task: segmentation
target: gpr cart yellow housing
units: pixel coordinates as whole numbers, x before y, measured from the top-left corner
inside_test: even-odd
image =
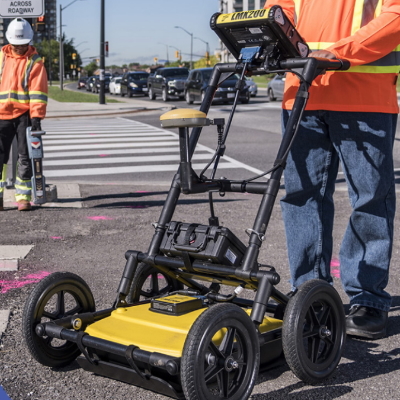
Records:
[[[164,204],[147,252],[128,250],[125,255],[127,261],[117,292],[117,298],[109,309],[95,311],[93,296],[87,284],[75,274],[58,272],[48,276],[37,285],[27,300],[23,316],[23,331],[29,350],[37,361],[49,367],[64,366],[77,359],[83,369],[173,397],[194,400],[224,399],[241,400],[250,397],[260,367],[268,366],[283,354],[292,371],[305,382],[317,383],[330,376],[339,364],[345,339],[343,306],[335,288],[323,281],[315,280],[304,283],[293,296],[286,296],[275,287],[281,279],[273,267],[259,262],[258,257],[279,188],[283,169],[308,97],[308,90],[314,78],[328,69],[347,69],[348,62],[307,57],[309,49],[279,6],[270,9],[228,14],[214,14],[211,19],[211,27],[236,59],[235,63],[222,63],[215,66],[200,110],[185,109],[169,111],[160,118],[163,128],[178,128],[181,161]],[[256,177],[241,181],[215,178],[219,161],[224,155],[229,130],[236,107],[239,91],[248,75],[294,72],[301,83],[276,159],[267,180]],[[224,194],[238,192],[259,193],[261,200],[246,246],[227,228],[220,225],[214,211],[212,195],[215,191]],[[173,217],[179,196],[208,192],[211,214],[208,225],[175,221]],[[239,75],[235,98],[228,121],[206,118],[215,92],[222,82],[233,74]],[[203,127],[215,124],[218,131],[218,141],[214,155],[203,171],[197,173],[192,169],[191,160]],[[247,290],[256,291],[254,301],[240,294]],[[158,284],[160,276],[167,282],[162,289]]]

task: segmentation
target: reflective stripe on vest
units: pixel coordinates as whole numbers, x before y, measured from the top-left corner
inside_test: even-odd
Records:
[[[346,71],[336,71],[343,73],[351,72],[364,73],[399,73],[400,69],[400,44],[393,51],[379,59],[367,64],[352,67]],[[353,17],[351,35],[355,34],[358,30],[380,15],[382,7],[383,0],[355,0],[355,3]],[[308,42],[311,51],[320,50],[324,50],[335,43],[323,42]],[[295,5],[296,20],[299,17],[302,0],[293,0]]]

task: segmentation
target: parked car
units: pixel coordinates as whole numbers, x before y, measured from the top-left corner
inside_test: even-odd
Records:
[[[202,101],[204,97],[213,68],[200,68],[198,69],[191,70],[188,78],[185,83],[185,98],[187,103],[191,104],[195,101]],[[237,75],[233,75],[221,83],[215,94],[212,103],[226,103],[233,102],[235,95],[235,86],[238,80]],[[250,93],[247,85],[239,92],[239,101],[242,103],[248,103],[250,99]]]
[[[285,75],[275,75],[268,84],[267,87],[267,94],[269,101],[276,101],[277,99],[282,100],[283,98],[285,81],[286,79]]]
[[[88,78],[89,77],[80,77],[77,84],[77,88],[78,90],[82,89],[86,87],[86,82]]]
[[[98,76],[97,75],[94,83],[92,87],[92,92],[95,93],[99,93],[100,91],[100,77]],[[108,92],[109,90],[109,86],[111,78],[111,76],[110,74],[106,74],[105,77],[105,81],[104,85],[105,92]]]
[[[86,82],[86,91],[90,91],[91,92],[93,91],[93,87],[94,83],[96,80],[96,76],[92,76],[88,78]]]
[[[120,93],[122,97],[126,95],[131,98],[134,95],[147,95],[148,91],[148,78],[150,74],[146,72],[142,71],[130,71],[125,73],[122,77],[120,84],[121,88]]]
[[[258,92],[258,87],[256,83],[251,77],[246,77],[246,84],[248,87],[249,92],[251,97],[256,97]]]
[[[117,95],[121,93],[121,81],[122,77],[114,77],[110,79],[109,90],[110,95],[113,94]]]
[[[149,77],[148,82],[148,95],[151,100],[157,99],[155,97],[161,95],[163,101],[168,101],[171,97],[175,97],[184,98],[184,86],[185,82],[188,77],[189,73],[189,69],[182,67],[169,67],[167,68],[160,68],[153,74]]]

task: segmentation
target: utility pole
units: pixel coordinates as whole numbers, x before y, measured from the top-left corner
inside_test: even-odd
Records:
[[[100,85],[99,104],[106,104],[105,99],[105,0],[101,0],[101,10],[100,33]]]

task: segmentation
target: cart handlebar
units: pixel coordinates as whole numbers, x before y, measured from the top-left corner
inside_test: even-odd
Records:
[[[283,69],[288,69],[301,68],[305,67],[309,63],[311,58],[316,61],[316,68],[322,70],[346,70],[350,68],[350,63],[348,60],[340,59],[332,59],[316,57],[308,57],[306,58],[292,58],[284,60],[280,62],[280,67]]]

